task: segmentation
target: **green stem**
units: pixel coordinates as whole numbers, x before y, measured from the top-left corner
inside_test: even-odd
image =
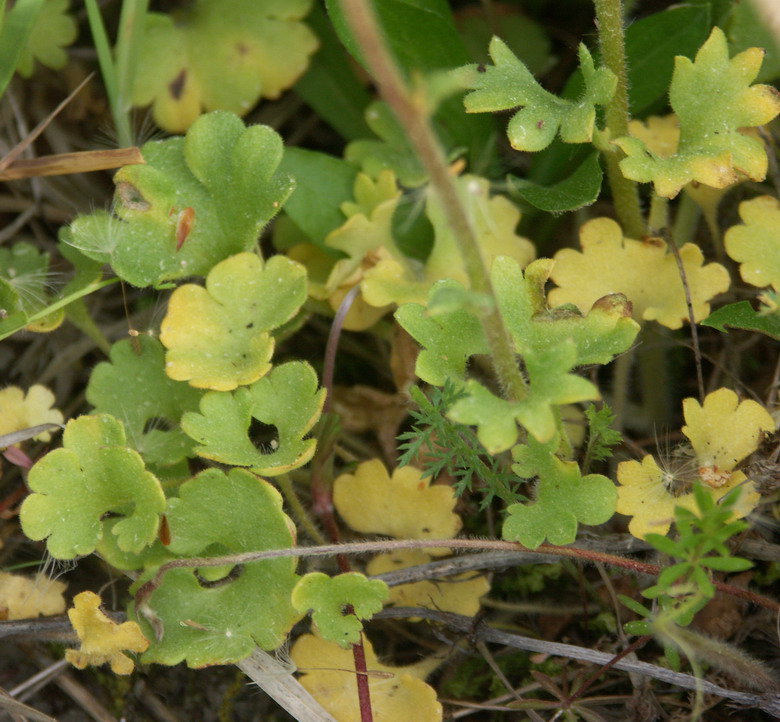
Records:
[[[642,331],[642,347],[638,355],[639,377],[644,421],[651,424],[653,429],[660,430],[669,424],[672,412],[668,390],[672,387],[669,375],[668,350],[670,346],[668,329],[655,323],[652,328],[645,327]]]
[[[607,130],[611,139],[628,135],[629,108],[623,20],[622,0],[594,0],[600,47],[603,63],[617,76],[617,86],[614,96],[607,106],[605,116]],[[645,224],[640,206],[638,190],[636,183],[624,177],[619,167],[619,151],[605,153],[607,173],[617,215],[626,235],[633,238],[641,238],[645,233]]]
[[[278,485],[285,499],[297,521],[317,544],[323,544],[327,543],[327,539],[319,530],[316,526],[311,516],[301,502],[295,490],[293,482],[288,474],[282,474],[275,478]]]
[[[668,199],[662,197],[654,192],[651,197],[651,204],[648,219],[648,229],[651,234],[655,234],[660,232],[664,229],[668,227]]]
[[[132,104],[132,93],[135,80],[135,74],[142,42],[149,0],[123,0],[117,37],[116,50],[117,107],[113,109],[121,146],[133,145],[130,115]]]
[[[682,247],[684,244],[692,241],[695,235],[702,214],[700,208],[692,198],[686,192],[682,193],[678,204],[672,229],[672,236],[678,247]],[[709,227],[709,221],[708,214],[704,214]]]
[[[368,0],[343,0],[346,17],[363,56],[372,74],[380,94],[394,112],[429,176],[431,185],[445,210],[449,224],[458,245],[473,292],[495,298],[487,268],[480,252],[477,236],[459,195],[455,180],[451,174],[443,151],[429,121],[425,98],[411,93],[407,87],[386,45]],[[515,350],[495,302],[490,310],[483,311],[480,318],[491,352],[494,367],[505,397],[516,402],[527,396],[527,387],[518,367]]]
[[[615,416],[615,429],[621,432],[624,427],[626,419],[626,414],[631,367],[634,359],[634,353],[631,351],[623,354],[616,359],[614,366],[614,373],[612,383],[612,409]]]

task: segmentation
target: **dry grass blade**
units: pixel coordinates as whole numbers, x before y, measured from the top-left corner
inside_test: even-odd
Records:
[[[57,722],[55,718],[49,716],[15,699],[7,694],[4,690],[0,690],[0,708],[5,710],[14,719],[25,719],[34,722]]]
[[[61,175],[111,169],[128,165],[145,163],[139,148],[133,146],[126,148],[89,151],[43,156],[37,158],[17,160],[0,171],[0,181],[14,180],[31,177]]]
[[[82,89],[93,76],[94,73],[86,77],[55,109],[52,113],[39,123],[27,137],[23,139],[0,160],[0,171],[4,170],[14,162],[40,135],[45,129],[54,119],[72,100]]]
[[[236,665],[274,700],[300,722],[335,722],[334,718],[324,710],[321,706],[286,668],[271,655],[256,647],[251,656]]]
[[[45,432],[65,428],[61,424],[46,423],[1,435],[0,436],[0,449],[22,442]]]

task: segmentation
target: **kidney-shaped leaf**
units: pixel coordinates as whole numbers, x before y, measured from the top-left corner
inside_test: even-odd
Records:
[[[437,699],[435,690],[422,680],[437,667],[437,660],[426,659],[414,665],[394,667],[380,663],[368,639],[363,638],[373,717],[378,722],[394,722],[398,720],[424,720],[428,722],[441,722],[443,709]],[[291,653],[292,660],[300,670],[307,670],[300,682],[339,722],[362,722],[352,651],[343,649],[338,645],[310,634],[301,636],[296,642]]]
[[[560,287],[549,291],[550,304],[574,303],[584,314],[605,294],[620,292],[632,303],[634,317],[644,320],[655,320],[671,329],[680,328],[688,315],[685,290],[674,255],[667,251],[666,243],[661,238],[647,238],[641,241],[624,238],[619,225],[609,218],[596,218],[583,225],[580,234],[581,252],[571,249],[563,249],[556,254],[551,278]],[[679,249],[696,321],[706,317],[710,308],[709,300],[729,287],[728,271],[718,263],[704,264],[704,257],[698,246],[688,243]]]
[[[169,465],[194,454],[192,441],[179,429],[179,421],[184,411],[196,411],[203,392],[193,388],[188,384],[172,380],[165,372],[164,349],[158,340],[143,334],[136,339],[137,347],[129,340],[123,340],[113,345],[110,352],[110,362],[102,362],[92,371],[86,392],[87,400],[94,406],[97,413],[109,413],[123,420],[129,442],[144,458],[148,464]]]
[[[320,634],[324,639],[338,643],[341,647],[346,648],[360,641],[363,626],[360,620],[367,620],[382,609],[383,603],[388,598],[388,587],[382,580],[368,580],[364,575],[355,572],[345,573],[333,578],[319,572],[314,572],[305,575],[297,584],[292,594],[292,602],[298,611],[303,613],[314,609],[312,617]],[[351,611],[345,611],[347,607],[351,607]]]
[[[33,493],[23,502],[20,515],[23,531],[33,540],[47,539],[48,552],[56,559],[70,559],[93,552],[104,531],[103,516],[109,512],[121,514],[124,518],[111,527],[121,550],[139,552],[155,540],[161,515],[165,508],[165,498],[158,479],[146,470],[139,453],[127,447],[122,423],[110,415],[80,416],[67,424],[63,439],[64,447],[50,452],[35,464],[30,471],[28,483]]]
[[[304,438],[319,418],[325,396],[325,390],[317,390],[318,380],[312,368],[306,362],[290,362],[274,368],[270,374],[247,388],[238,389],[234,393],[210,392],[202,400],[200,406],[201,413],[186,413],[182,419],[182,427],[188,435],[201,445],[195,449],[198,455],[226,464],[250,467],[255,473],[272,476],[287,472],[308,462],[314,454],[317,440]],[[268,452],[258,449],[247,434],[253,418],[266,425],[275,427],[277,438],[271,443]]]
[[[237,567],[221,568],[221,578],[214,579],[213,568],[180,568],[169,571],[145,603],[156,621],[163,638],[154,640],[142,661],[173,665],[185,659],[190,667],[232,663],[247,657],[256,645],[270,651],[281,644],[292,626],[301,617],[291,605],[290,594],[299,577],[295,574],[296,560],[290,557],[250,563]],[[180,497],[170,499],[166,514],[170,531],[169,551],[182,558],[287,548],[295,544],[294,527],[283,511],[281,496],[269,483],[242,469],[233,469],[227,475],[216,469],[208,469],[180,487]],[[150,629],[141,610],[137,610],[142,627]]]
[[[270,370],[274,343],[269,331],[282,325],[294,315],[306,299],[306,272],[303,266],[283,256],[274,256],[264,266],[261,258],[253,253],[243,253],[229,258],[215,266],[208,275],[205,288],[194,284],[184,284],[172,294],[166,316],[161,325],[160,339],[166,348],[166,373],[175,380],[188,381],[192,386],[224,391],[255,382]]]
[[[146,164],[123,167],[115,176],[114,215],[103,211],[78,217],[63,235],[63,240],[97,261],[110,263],[116,274],[129,283],[141,287],[195,275],[206,275],[213,266],[227,257],[253,248],[262,229],[279,210],[295,186],[290,177],[277,171],[283,152],[282,139],[270,128],[258,125],[247,128],[239,118],[229,112],[219,111],[202,117],[188,131],[187,136],[149,142],[141,148]]]
[[[538,477],[535,502],[526,504],[513,504],[508,509],[509,515],[504,524],[503,535],[505,539],[519,542],[528,548],[537,548],[547,537],[551,543],[560,545],[572,543],[576,536],[578,523],[599,524],[607,521],[614,513],[617,500],[617,491],[612,481],[606,477],[598,474],[581,475],[578,465],[572,461],[563,461],[554,454],[560,440],[554,436],[551,443],[541,444],[529,435],[527,445],[519,445],[513,448],[513,456],[516,462],[512,468],[520,476],[526,478]]]
[[[153,103],[154,120],[167,131],[181,132],[191,125],[204,108],[208,110],[225,109],[243,116],[261,97],[278,98],[282,90],[291,86],[306,69],[309,57],[318,47],[317,37],[301,21],[311,6],[311,0],[197,0],[175,15],[152,13],[147,15],[132,102],[141,106]]]
[[[740,204],[739,212],[744,224],[732,226],[725,234],[725,247],[728,254],[732,259],[740,263],[740,274],[744,281],[758,287],[772,286],[776,291],[780,291],[780,201],[770,196],[762,196]]]
[[[375,459],[360,464],[354,474],[344,474],[335,479],[333,496],[335,507],[351,528],[359,532],[385,534],[399,538],[426,539],[454,538],[462,526],[461,518],[453,511],[457,500],[452,487],[441,485],[430,485],[431,478],[422,479],[422,472],[410,466],[397,468],[390,478],[383,463]],[[428,554],[448,554],[448,549],[427,549]]]

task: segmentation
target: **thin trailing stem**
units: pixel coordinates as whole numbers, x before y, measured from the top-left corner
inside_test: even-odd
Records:
[[[635,573],[657,576],[661,571],[661,566],[602,552],[574,547],[567,547],[544,544],[535,549],[529,549],[515,542],[496,540],[460,539],[418,539],[360,542],[326,545],[315,547],[295,547],[254,552],[245,552],[223,556],[179,559],[172,560],[160,566],[153,578],[140,587],[136,595],[136,607],[141,608],[147,604],[150,596],[159,587],[167,573],[173,569],[207,567],[242,564],[280,558],[363,554],[377,552],[390,552],[402,549],[446,548],[479,551],[504,551],[525,552],[542,555],[551,555],[588,562],[600,562],[607,565],[623,568]],[[714,585],[720,591],[761,606],[776,613],[780,612],[780,603],[746,589],[716,581]]]
[[[374,15],[367,0],[344,0],[343,5],[352,30],[381,95],[396,115],[427,173],[431,184],[444,208],[451,229],[458,245],[473,291],[494,298],[488,270],[480,252],[478,239],[448,167],[445,156],[430,123],[425,98],[409,91],[385,43]],[[520,372],[512,342],[496,305],[492,305],[480,315],[490,349],[495,371],[504,394],[509,400],[520,401],[527,395],[527,385]]]
[[[702,356],[699,341],[697,327],[694,314],[691,295],[686,273],[679,249],[667,229],[665,233],[667,242],[675,258],[684,290],[686,303],[691,330],[691,337],[697,376],[697,380],[699,400],[703,402],[705,391],[702,367]]]
[[[606,107],[605,120],[610,139],[628,135],[629,106],[622,4],[622,0],[594,0],[600,48],[603,62],[617,76],[617,86],[614,96]],[[619,167],[619,155],[616,151],[604,153],[607,170],[607,174],[617,214],[626,235],[635,238],[641,238],[645,233],[645,224],[640,206],[638,190],[636,183],[624,177]]]

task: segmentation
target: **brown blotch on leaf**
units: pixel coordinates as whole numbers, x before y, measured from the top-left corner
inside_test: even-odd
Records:
[[[144,197],[135,185],[125,181],[122,181],[116,184],[116,193],[123,206],[129,209],[143,211],[149,210],[151,206]]]
[[[169,84],[169,91],[173,99],[178,101],[182,96],[187,77],[187,73],[186,69],[182,69],[175,79]]]

